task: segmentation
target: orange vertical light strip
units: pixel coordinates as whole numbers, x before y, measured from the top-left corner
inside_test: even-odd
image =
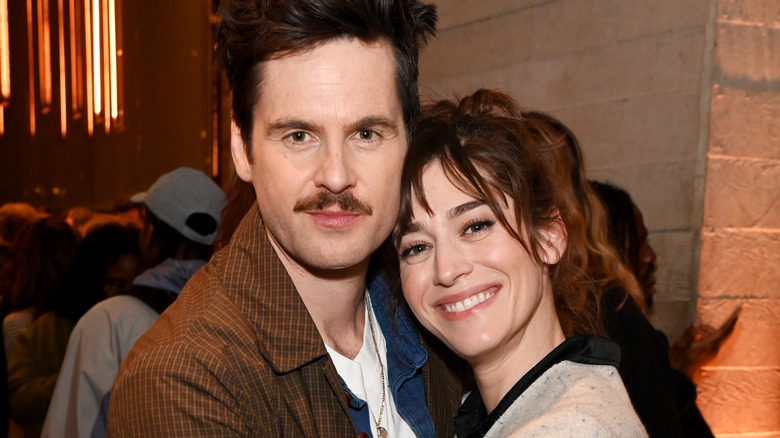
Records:
[[[29,82],[28,86],[29,94],[29,125],[30,135],[34,137],[36,130],[35,90],[34,69],[33,22],[32,0],[27,0],[28,50],[28,78]]]
[[[101,70],[100,31],[100,19],[99,0],[92,0],[92,42],[92,61],[93,101],[94,114],[98,115],[102,113],[101,74]]]
[[[64,7],[63,0],[58,0],[58,32],[59,54],[59,81],[60,103],[60,119],[61,135],[64,139],[67,133],[67,103],[66,70],[65,59],[66,55],[65,50],[64,12]]]
[[[92,28],[91,7],[90,0],[85,0],[84,6],[85,52],[86,65],[85,69],[86,75],[86,107],[87,129],[89,135],[93,134],[94,128],[93,103],[93,92],[94,88],[92,60]]]
[[[0,0],[0,98],[5,105],[10,97],[10,62],[9,39],[8,6],[7,0]]]
[[[117,112],[117,117],[112,126],[115,129],[121,129],[124,124],[124,91],[123,86],[124,74],[123,45],[122,12],[122,0],[109,0],[113,3],[114,19],[114,32],[115,50],[114,52],[116,68],[115,73],[116,108]]]
[[[102,0],[101,16],[102,18],[101,32],[102,42],[102,50],[103,54],[101,60],[101,67],[103,74],[104,118],[104,124],[106,133],[110,133],[111,121],[111,114],[113,103],[111,100],[110,87],[110,57],[111,59],[109,40],[109,24],[107,0]]]
[[[109,24],[108,28],[109,40],[109,59],[110,81],[111,103],[112,101],[110,116],[113,120],[117,120],[119,111],[118,104],[118,91],[117,68],[117,34],[115,0],[108,0],[108,11]]]
[[[3,106],[0,106],[0,135],[1,137],[4,133],[4,110]]]
[[[76,11],[78,0],[72,0],[69,2],[70,58],[71,82],[71,106],[74,118],[79,118],[81,115],[81,111],[83,103],[83,56],[81,34],[81,17]]]
[[[38,41],[39,71],[40,96],[43,114],[49,112],[52,99],[52,81],[51,58],[51,45],[48,0],[38,0],[38,5],[37,9],[38,15]]]

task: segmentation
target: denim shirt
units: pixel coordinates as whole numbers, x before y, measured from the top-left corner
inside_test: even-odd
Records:
[[[387,365],[388,381],[397,410],[403,419],[407,422],[418,437],[430,437],[435,436],[434,426],[426,404],[424,387],[420,369],[428,360],[428,353],[421,344],[418,335],[402,312],[391,308],[391,293],[382,279],[377,275],[369,283],[368,290],[376,316],[376,320],[385,336],[385,341],[387,348]],[[343,389],[350,395],[349,404],[353,421],[357,430],[371,435],[371,421],[367,403],[354,395],[342,380]],[[394,316],[395,322],[390,320]]]

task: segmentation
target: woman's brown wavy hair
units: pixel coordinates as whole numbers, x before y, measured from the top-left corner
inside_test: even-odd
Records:
[[[608,214],[591,187],[586,174],[584,158],[579,141],[570,129],[560,121],[547,114],[539,112],[524,112],[523,115],[532,133],[540,143],[551,144],[551,153],[543,155],[552,161],[548,164],[552,172],[556,187],[557,204],[566,206],[561,209],[562,218],[571,237],[585,245],[584,263],[587,267],[590,281],[601,290],[617,286],[627,292],[626,298],[630,295],[642,310],[646,312],[644,296],[630,266],[626,264],[610,241]]]
[[[456,101],[443,100],[425,108],[414,132],[402,175],[400,214],[394,236],[396,247],[412,220],[412,202],[416,199],[426,211],[430,211],[426,198],[422,177],[429,163],[438,162],[450,180],[465,193],[487,204],[507,231],[521,243],[536,262],[541,265],[545,235],[542,231],[562,224],[567,228],[583,228],[584,216],[570,212],[575,207],[560,195],[554,163],[559,149],[564,147],[563,139],[548,139],[539,135],[531,120],[527,119],[511,97],[498,91],[480,89],[471,95]],[[590,334],[604,334],[598,311],[601,287],[588,279],[588,250],[580,234],[566,231],[566,247],[558,263],[548,266],[556,311],[565,335]],[[513,202],[517,224],[510,224],[504,212],[510,198]]]

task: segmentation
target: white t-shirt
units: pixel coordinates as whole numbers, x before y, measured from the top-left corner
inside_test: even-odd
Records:
[[[326,344],[326,348],[340,376],[355,396],[367,402],[369,409],[370,423],[373,436],[378,437],[375,420],[378,419],[382,396],[382,385],[381,368],[378,362],[370,329],[368,315],[366,310],[363,339],[363,345],[354,360],[345,357]],[[389,385],[387,373],[386,346],[384,337],[374,315],[372,315],[374,330],[378,349],[384,365],[385,399],[385,406],[380,425],[386,429],[389,437],[415,437],[413,430],[397,411]]]

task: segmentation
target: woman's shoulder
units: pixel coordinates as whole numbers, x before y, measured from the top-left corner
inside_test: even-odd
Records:
[[[613,366],[605,365],[594,365],[563,361],[551,370],[549,379],[559,382],[558,398],[544,415],[540,417],[538,423],[546,425],[548,432],[550,427],[561,428],[562,431],[575,429],[582,432],[581,436],[608,436],[643,437],[647,436],[644,428],[634,409],[617,369]]]
[[[485,436],[565,436],[574,432],[578,436],[601,437],[647,437],[646,432],[633,408],[615,366],[585,364],[568,361],[562,361],[551,368],[529,387],[504,415],[501,421],[503,432],[495,435],[490,434]]]

